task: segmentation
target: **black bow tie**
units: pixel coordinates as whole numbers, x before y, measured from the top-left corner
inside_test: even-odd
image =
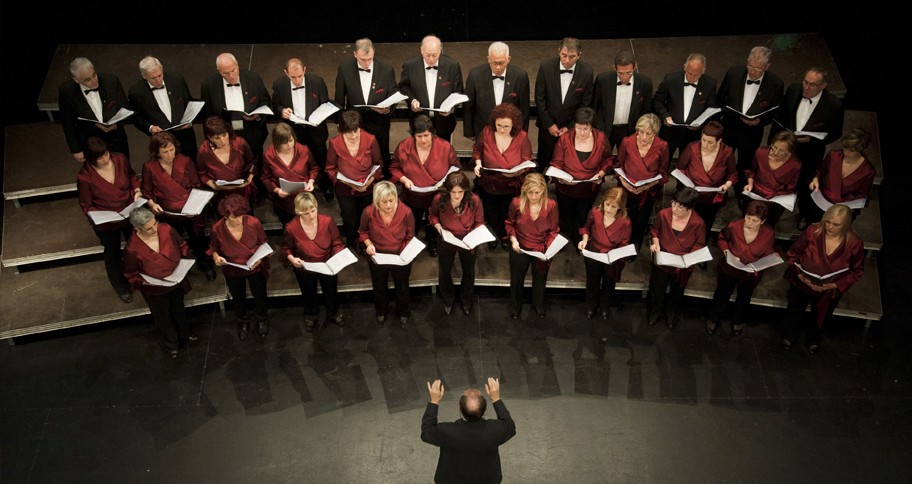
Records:
[[[691,87],[695,88],[697,87],[696,84],[684,82],[684,87]]]
[[[359,67],[358,70],[363,72],[370,73],[371,71],[371,69],[364,69]]]
[[[437,70],[438,68],[438,66],[434,65],[436,66],[430,66],[426,67],[426,70],[428,70],[432,69]]]
[[[811,105],[813,104],[813,100],[810,98],[806,98]]]
[[[300,85],[302,86],[294,87],[293,86],[292,91],[295,91],[300,89],[304,89],[305,87],[305,85]]]
[[[96,92],[96,94],[99,90],[99,88],[95,88],[93,89],[84,89],[84,94],[86,95],[92,92]]]
[[[618,86],[625,85],[623,86],[628,86],[631,84],[629,83],[623,83],[620,81],[618,81],[617,84]]]
[[[759,84],[758,85],[762,82],[760,80],[754,81],[753,81],[749,79],[747,81],[747,85],[755,84]]]
[[[504,76],[497,76],[495,75],[491,77],[494,79],[498,79],[502,81],[505,79]]]
[[[230,84],[231,83],[227,84],[227,87],[240,87],[240,83]]]
[[[559,72],[559,74],[572,74],[574,70],[570,69],[560,69]]]

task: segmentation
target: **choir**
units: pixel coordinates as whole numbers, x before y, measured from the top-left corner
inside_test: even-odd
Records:
[[[473,69],[466,89],[473,111],[463,134],[474,142],[469,170],[464,170],[449,139],[458,113],[440,106],[464,90],[459,63],[442,54],[442,41],[430,35],[421,42],[420,55],[406,61],[397,85],[389,65],[376,59],[369,39],[356,41],[354,58],[340,64],[334,102],[342,109],[328,119],[338,124],[338,137],[326,140],[326,119],[307,121],[329,100],[324,82],[297,58],[289,59],[270,99],[258,74],[240,69],[230,53],[217,57],[217,73],[203,83],[204,141],[196,150],[182,115],[192,102],[180,74],[164,73],[160,61],[150,56],[139,63],[143,79],[131,88],[129,101],[115,76],[97,73],[88,59],[78,58],[70,65],[74,82],[60,88],[64,130],[74,157],[84,163],[77,178],[79,202],[103,245],[106,270],[113,289],[128,303],[137,288],[147,301],[167,352],[176,357],[178,339],[194,340],[183,313],[183,298],[190,284],[167,279],[191,253],[210,282],[215,279],[214,265],[222,268],[232,298],[240,341],[247,338],[252,326],[262,342],[269,332],[266,290],[271,248],[250,204],[265,192],[285,229],[281,260],[300,284],[306,332],[318,328],[317,283],[322,290],[327,322],[342,326],[337,273],[330,262],[344,256],[368,259],[377,321],[383,327],[388,315],[387,284],[392,275],[399,324],[404,328],[410,317],[409,279],[413,258],[423,249],[438,260],[439,284],[447,316],[458,302],[466,315],[472,310],[478,246],[487,240],[487,251],[509,251],[510,317],[520,318],[525,277],[531,266],[534,314],[545,317],[545,289],[552,253],[569,240],[586,264],[586,318],[606,320],[616,284],[650,232],[647,253],[653,254],[647,324],[665,323],[670,330],[681,322],[684,290],[695,265],[705,271],[714,220],[733,187],[744,217],[723,228],[715,242],[723,256],[705,332],[714,335],[731,295],[738,289],[731,334],[742,335],[749,300],[766,267],[776,263],[773,229],[784,212],[798,209],[807,226],[785,256],[790,284],[782,345],[787,350],[804,330],[809,354],[818,352],[821,327],[842,296],[863,274],[863,245],[851,227],[873,184],[874,168],[863,154],[871,135],[857,128],[844,135],[841,149],[822,154],[820,143],[840,138],[842,123],[841,103],[826,90],[826,71],[814,66],[783,95],[783,81],[768,71],[771,53],[765,46],[752,49],[745,65],[729,68],[717,94],[715,80],[703,74],[707,60],[698,52],[687,57],[683,70],[665,75],[653,97],[652,80],[635,72],[637,59],[629,52],[617,53],[614,70],[594,77],[577,38],[562,39],[557,57],[542,62],[535,85],[539,131],[538,155],[534,157],[528,135],[527,99],[519,99],[508,81],[527,74],[509,65],[509,49],[504,43],[491,44],[487,65]],[[132,170],[122,142],[124,122],[103,124],[131,102],[136,113],[131,121],[151,139],[141,182]],[[388,157],[390,107],[382,102],[399,92],[409,105],[410,134]],[[215,192],[211,204],[221,216],[206,242],[202,215],[181,211],[199,189]],[[342,236],[332,218],[318,213],[315,183],[328,201],[337,196],[342,214]],[[665,183],[673,176],[679,181],[671,206],[654,213]],[[126,220],[98,223],[91,212],[129,212]],[[265,118],[275,116],[271,145],[263,153]],[[458,295],[451,273],[457,254],[463,271]],[[75,113],[99,121],[92,126],[71,122]],[[763,127],[774,125],[767,146],[760,146]],[[253,322],[246,303],[248,285],[253,296]],[[627,256],[610,257],[632,244]],[[471,238],[484,226],[480,243]],[[127,242],[123,256],[120,249],[121,234]],[[813,315],[802,323],[809,304]],[[423,227],[424,244],[415,237]]]

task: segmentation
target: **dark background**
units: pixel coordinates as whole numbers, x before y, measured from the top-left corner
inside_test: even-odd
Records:
[[[48,120],[46,114],[38,111],[35,104],[57,44],[64,43],[299,43],[350,42],[367,35],[375,42],[417,42],[427,33],[435,33],[445,42],[511,40],[556,40],[568,35],[584,39],[823,32],[847,89],[845,109],[877,111],[885,177],[884,184],[878,188],[883,210],[884,249],[879,255],[885,319],[900,320],[901,301],[912,293],[906,284],[883,285],[883,281],[906,280],[912,265],[903,252],[908,223],[898,216],[903,205],[904,183],[911,171],[900,156],[906,121],[899,116],[901,99],[894,93],[903,90],[903,80],[896,65],[904,61],[892,51],[897,37],[882,14],[863,5],[848,11],[837,11],[833,5],[818,2],[806,7],[792,1],[775,12],[767,2],[677,2],[669,6],[651,1],[597,6],[552,2],[488,2],[427,3],[415,2],[298,2],[280,9],[277,2],[113,2],[107,1],[72,2],[61,8],[42,2],[4,2],[1,18],[2,94],[0,102],[4,126]]]

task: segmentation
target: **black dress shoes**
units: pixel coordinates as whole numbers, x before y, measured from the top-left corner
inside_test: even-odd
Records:
[[[712,336],[718,328],[718,323],[713,324],[712,322],[707,319],[705,323],[704,330],[708,335]]]
[[[305,321],[305,332],[310,333],[314,331],[316,323],[316,319],[306,318]]]
[[[507,239],[502,239],[501,242],[501,246],[503,250],[508,252],[511,250],[512,246],[511,242]]]
[[[815,344],[811,344],[807,346],[807,350],[808,354],[812,356],[817,354],[819,350],[819,345]]]
[[[131,303],[133,299],[132,295],[133,294],[129,292],[125,292],[127,293],[119,294],[119,296],[122,300],[125,303]]]
[[[536,308],[533,307],[534,312],[536,313],[539,318],[544,318],[546,317],[546,313],[545,310]]]
[[[487,243],[487,247],[488,251],[492,251],[496,250],[498,244],[497,241],[494,241]]]
[[[783,337],[782,343],[782,347],[785,351],[789,351],[792,345],[792,342],[784,338]]]
[[[596,313],[596,311],[594,310],[587,310],[586,315],[586,319],[588,320],[592,320],[594,317]]]
[[[731,331],[732,336],[737,337],[741,336],[743,334],[743,330],[744,328],[743,324],[737,326],[741,326],[740,328],[736,328],[734,324],[732,324]]]
[[[445,304],[444,309],[445,314],[448,316],[451,314],[452,309],[452,305]]]
[[[266,318],[257,321],[257,332],[261,342],[267,337],[269,330],[268,322],[268,318]]]
[[[604,310],[600,312],[600,314],[601,320],[606,321],[609,319],[609,312],[606,310]]]
[[[462,309],[463,313],[467,316],[471,314],[473,307],[472,305],[466,306],[465,304],[461,304]]]
[[[178,355],[178,351],[176,350],[168,350],[169,354],[172,359],[177,359]]]
[[[250,325],[249,321],[240,321],[238,324],[238,336],[240,341],[244,341],[248,338],[250,329]]]
[[[204,271],[207,281],[211,282],[215,280],[217,276],[215,270],[211,268]]]
[[[400,328],[404,329],[409,319],[409,316],[403,316],[399,318],[400,324]]]
[[[193,333],[192,333],[188,336],[187,341],[190,342],[195,342],[199,340],[199,336]]]
[[[427,247],[429,255],[433,258],[436,258],[438,255],[438,249],[436,243],[427,243]]]
[[[511,319],[516,320],[518,320],[520,316],[520,313],[511,309],[510,311],[510,315]]]
[[[674,315],[671,319],[667,321],[666,325],[669,330],[673,330],[683,318],[680,314],[676,314],[678,315]]]
[[[344,320],[342,315],[343,314],[339,313],[333,316],[327,315],[325,320],[326,324],[335,324],[340,327],[344,327]]]
[[[326,187],[323,191],[325,200],[328,202],[332,201],[334,197],[334,190],[332,186],[331,185]]]
[[[386,316],[384,315],[378,315],[380,314],[376,315],[376,320],[378,321],[380,329],[381,328],[384,326]]]

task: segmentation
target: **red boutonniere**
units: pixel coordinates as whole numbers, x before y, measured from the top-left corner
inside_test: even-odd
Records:
[[[449,81],[444,82],[441,86],[441,87],[445,87],[451,84],[451,82]]]
[[[820,122],[822,123],[817,123],[813,126],[818,127],[823,127],[824,125],[824,123]]]
[[[378,89],[374,92],[377,94],[383,93],[384,91],[384,89],[380,88],[382,89]]]
[[[582,88],[578,88],[574,91],[577,93],[582,93],[583,91],[583,89]]]
[[[109,109],[114,107],[116,103],[116,101],[111,101],[107,104],[107,108]]]
[[[702,100],[698,103],[701,104],[705,104],[706,102],[706,100]]]
[[[763,101],[759,106],[761,107],[766,106],[769,104],[767,101]],[[758,95],[760,94],[758,91]]]
[[[313,93],[312,96],[312,98],[316,99],[318,97],[317,94]]]
[[[644,97],[640,97],[638,100],[638,103],[642,103],[644,101]]]
[[[176,102],[176,104],[181,104],[183,100],[183,98],[179,98]]]
[[[513,98],[517,97],[517,94],[515,93],[510,93],[508,97]]]
[[[256,102],[257,98],[255,95],[254,97],[253,97],[249,100],[249,104],[250,102],[251,104]]]

